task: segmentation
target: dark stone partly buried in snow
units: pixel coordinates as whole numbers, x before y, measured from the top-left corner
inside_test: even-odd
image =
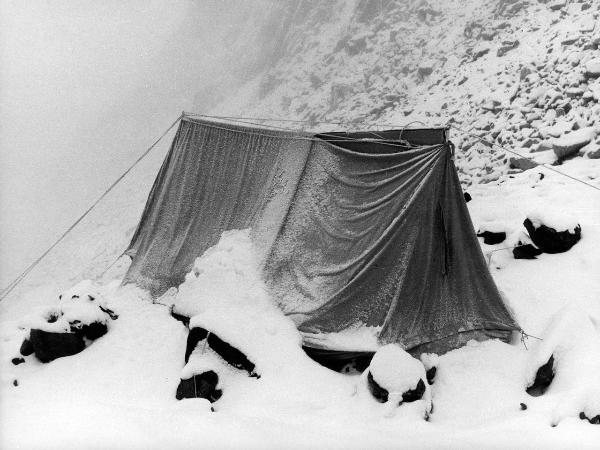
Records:
[[[34,353],[34,349],[32,344],[30,340],[28,339],[24,339],[20,348],[20,354],[24,356],[28,356]]]
[[[437,368],[434,366],[427,370],[426,373],[427,382],[431,385],[434,383],[436,374],[437,372]]]
[[[515,259],[536,259],[536,257],[543,253],[541,250],[530,244],[523,244],[525,245],[520,245],[514,248],[512,251]]]
[[[484,231],[477,233],[478,238],[479,237],[483,237],[484,239],[484,243],[490,245],[494,245],[503,242],[506,238],[506,233],[504,232],[496,232]]]
[[[587,420],[590,424],[599,425],[600,425],[600,414],[597,415],[593,417],[587,417],[585,413],[584,412],[580,412],[579,416],[581,420]]]
[[[79,353],[85,349],[85,343],[83,337],[80,333],[65,333],[49,332],[38,329],[32,329],[30,333],[30,340],[37,358],[43,362],[49,362],[60,357],[69,356]]]
[[[207,345],[232,366],[238,369],[247,371],[250,376],[257,377],[261,377],[254,372],[255,364],[248,359],[245,354],[221,339],[217,335],[203,328],[197,327],[191,329],[187,340],[185,356],[185,362],[187,363],[191,354],[199,343],[205,339],[207,340]]]
[[[553,354],[547,362],[543,365],[537,370],[535,378],[533,384],[526,389],[526,392],[530,395],[535,397],[543,395],[546,391],[550,385],[554,377],[554,359]]]
[[[222,391],[216,388],[219,380],[218,375],[213,371],[208,371],[192,377],[188,379],[181,379],[176,392],[176,399],[180,400],[186,398],[204,398],[210,401],[211,403],[217,401],[222,395]]]
[[[467,201],[467,203],[472,200],[472,199],[471,195],[467,192],[464,192],[464,198],[466,203]]]
[[[369,391],[378,402],[383,403],[388,402],[389,393],[386,389],[382,388],[374,379],[370,371],[367,376]],[[402,401],[398,404],[414,402],[422,398],[426,389],[424,381],[420,379],[415,388],[407,391],[402,394]]]
[[[569,230],[559,231],[542,224],[537,229],[528,218],[524,220],[524,225],[527,230],[530,237],[534,244],[543,252],[552,254],[566,252],[581,239],[581,229],[580,224],[576,226],[572,234]]]
[[[106,323],[98,322],[94,322],[85,325],[81,325],[78,321],[70,322],[72,332],[79,334],[90,340],[94,340],[106,334],[108,330],[108,327]]]
[[[14,365],[18,365],[24,363],[25,361],[25,359],[20,357],[15,357],[17,358],[13,358],[11,361]]]

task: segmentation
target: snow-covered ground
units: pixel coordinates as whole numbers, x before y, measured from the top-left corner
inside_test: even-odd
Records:
[[[175,392],[183,369],[187,329],[171,317],[166,306],[152,303],[145,293],[131,286],[118,287],[128,261],[117,258],[127,245],[172,134],[56,248],[0,306],[0,448],[392,448],[599,448],[600,427],[579,419],[579,412],[591,417],[600,414],[600,192],[543,167],[535,154],[536,164],[526,170],[510,168],[503,152],[478,145],[467,135],[453,130],[461,179],[473,199],[468,205],[475,227],[507,231],[507,241],[494,245],[481,244],[492,274],[521,327],[533,337],[507,344],[496,341],[475,342],[434,359],[438,370],[430,392],[434,408],[427,422],[416,404],[401,405],[393,414],[370,397],[362,376],[336,374],[309,360],[300,349],[298,336],[285,317],[272,308],[253,264],[252,249],[242,231],[225,237],[219,246],[201,258],[179,293],[163,300],[192,309],[199,324],[217,327],[224,314],[213,305],[239,301],[236,291],[261,304],[261,313],[242,320],[253,312],[242,309],[227,319],[237,323],[222,326],[229,339],[255,357],[262,376],[256,380],[234,370],[224,374],[224,396],[211,408],[205,400],[175,400]],[[425,13],[425,22],[403,23],[409,32],[400,35],[411,44],[422,38],[425,25],[447,38],[418,48],[434,66],[431,82],[419,81],[417,65],[406,73],[374,51],[388,46],[394,15],[376,25],[354,21],[351,9],[339,11],[339,25],[308,36],[318,44],[302,47],[272,70],[285,81],[258,101],[259,79],[222,106],[220,111],[248,115],[269,114],[287,115],[305,105],[297,117],[305,119],[312,110],[321,114],[312,120],[350,120],[358,118],[406,123],[411,120],[444,123],[451,116],[470,133],[487,137],[511,150],[528,153],[550,138],[568,137],[570,129],[598,126],[598,100],[593,82],[575,81],[582,92],[567,94],[572,85],[546,74],[545,103],[525,104],[540,81],[528,74],[521,80],[519,63],[533,65],[533,73],[551,72],[572,57],[574,44],[584,63],[599,54],[598,46],[586,47],[599,30],[583,32],[586,17],[598,18],[598,4],[588,1],[553,7],[563,2],[443,1],[440,16]],[[58,295],[82,279],[95,279],[102,298],[120,317],[109,323],[109,332],[77,355],[42,364],[30,355],[24,364],[12,365],[25,331],[19,328],[34,309],[58,304]],[[581,240],[565,254],[543,254],[532,260],[514,260],[511,247],[524,237],[523,221],[528,217],[581,225]],[[600,161],[583,152],[554,168],[600,189]],[[451,49],[454,42],[465,39],[462,26],[478,19],[496,32],[491,41],[471,39],[469,48],[490,45],[488,52],[470,50],[467,63]],[[554,354],[556,375],[547,393],[534,399],[525,392],[539,366]],[[383,111],[372,112],[393,84],[392,72],[409,86]],[[364,36],[365,50],[355,54],[329,44],[331,35],[351,33],[360,48]],[[334,74],[338,65],[381,68],[370,73],[353,70],[345,82]],[[497,50],[508,39],[519,39],[521,48],[497,57]],[[582,34],[573,44],[561,44],[576,22]],[[506,82],[512,75],[528,86],[513,94]],[[549,88],[572,100],[569,113],[555,112],[564,106]],[[266,349],[252,347],[271,336],[279,345]],[[505,89],[509,98],[489,103],[491,93]],[[568,61],[570,69],[559,73],[583,75],[583,67]],[[215,302],[194,303],[193,298],[213,292]],[[506,9],[520,4],[506,27]],[[374,81],[358,85],[354,77],[371,75]],[[343,60],[323,64],[329,54]],[[309,80],[311,70],[324,84]],[[551,144],[548,162],[557,160]],[[405,116],[406,105],[416,109]],[[589,89],[593,100],[583,99]],[[531,138],[530,148],[521,146]]]

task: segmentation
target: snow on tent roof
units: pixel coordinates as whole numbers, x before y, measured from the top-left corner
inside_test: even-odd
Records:
[[[159,296],[169,287],[181,284],[195,259],[216,243],[225,230],[251,228],[253,241],[260,252],[264,279],[282,311],[293,318],[309,347],[336,350],[352,350],[352,331],[372,330],[380,344],[397,342],[407,349],[440,353],[464,344],[468,339],[500,338],[506,340],[518,326],[507,310],[488,271],[469,216],[452,159],[451,144],[446,140],[446,129],[397,130],[351,133],[304,134],[247,127],[183,116],[169,152],[153,185],[139,224],[126,253],[133,259],[124,282],[133,282]],[[348,336],[347,346],[341,337]]]

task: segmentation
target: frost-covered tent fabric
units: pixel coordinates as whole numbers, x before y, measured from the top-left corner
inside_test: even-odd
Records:
[[[506,340],[518,326],[508,312],[487,269],[467,211],[444,130],[400,130],[370,133],[329,133],[316,136],[233,125],[184,117],[153,187],[140,222],[126,253],[133,259],[125,280],[147,288],[155,295],[181,283],[197,257],[217,242],[224,230],[250,228],[263,265],[263,276],[282,311],[293,319],[304,336],[305,345],[320,349],[350,351],[375,350],[379,344],[398,342],[406,349],[441,352],[460,346],[469,339],[500,338]]]

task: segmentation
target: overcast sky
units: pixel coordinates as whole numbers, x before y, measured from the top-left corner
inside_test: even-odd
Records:
[[[253,58],[252,49],[235,47],[249,39],[237,39],[241,31],[249,33],[257,24],[248,22],[248,18],[260,3],[230,0],[186,1],[122,0],[0,0],[0,260],[0,287],[4,287],[63,232],[111,183],[183,110],[192,110],[195,93],[226,75],[241,50],[246,60]]]

